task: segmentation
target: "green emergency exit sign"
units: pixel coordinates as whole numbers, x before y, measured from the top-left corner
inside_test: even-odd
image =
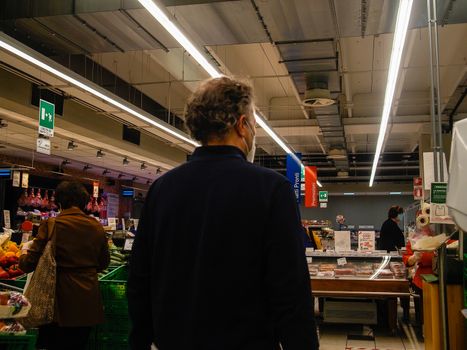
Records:
[[[328,202],[328,191],[319,191],[319,202]]]
[[[55,105],[47,101],[41,99],[39,105],[39,134],[49,137],[54,137],[54,129],[55,109]]]

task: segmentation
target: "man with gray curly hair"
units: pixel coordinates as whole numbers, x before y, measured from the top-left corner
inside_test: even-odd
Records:
[[[291,185],[287,179],[274,171],[251,164],[254,158],[256,129],[252,86],[247,83],[227,77],[220,77],[204,82],[188,101],[186,112],[186,124],[193,138],[201,142],[202,146],[196,149],[188,162],[163,175],[152,186],[148,194],[133,247],[128,287],[129,309],[132,326],[130,337],[131,350],[149,350],[152,342],[161,350],[272,350],[281,345],[284,350],[318,350],[318,344],[309,276],[302,239],[300,216]]]

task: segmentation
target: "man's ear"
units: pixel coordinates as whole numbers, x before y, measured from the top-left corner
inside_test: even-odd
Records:
[[[238,120],[235,126],[235,129],[238,135],[243,138],[246,136],[247,132],[245,125],[246,115],[241,115]]]

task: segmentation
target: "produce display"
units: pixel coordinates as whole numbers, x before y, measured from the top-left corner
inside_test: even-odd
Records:
[[[27,333],[25,329],[20,323],[15,320],[0,320],[0,334],[9,334],[20,335],[24,335]]]
[[[19,276],[24,274],[24,272],[20,270],[18,265],[21,252],[19,248],[16,243],[8,240],[3,243],[0,247],[0,279],[11,279]]]
[[[125,265],[127,261],[127,256],[121,253],[121,249],[114,245],[114,244],[111,239],[109,242],[110,262],[110,266],[114,267],[117,266]],[[105,275],[111,271],[111,269],[109,268],[105,270],[98,274],[98,277],[101,277]]]
[[[0,319],[4,319],[19,318],[27,316],[31,306],[28,300],[21,293],[9,291],[0,292]]]

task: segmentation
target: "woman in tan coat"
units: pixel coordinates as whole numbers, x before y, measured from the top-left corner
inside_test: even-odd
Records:
[[[110,260],[107,240],[103,228],[99,222],[83,213],[84,208],[89,198],[87,191],[82,185],[76,182],[63,182],[56,188],[56,200],[62,209],[55,222],[56,248],[57,278],[54,323],[40,327],[37,348],[42,349],[85,349],[92,327],[103,322],[104,318],[102,302],[98,282],[97,273],[105,269],[108,265]],[[37,236],[28,248],[26,253],[20,256],[20,268],[26,272],[34,271],[51,233],[48,229],[47,222],[42,222]]]

